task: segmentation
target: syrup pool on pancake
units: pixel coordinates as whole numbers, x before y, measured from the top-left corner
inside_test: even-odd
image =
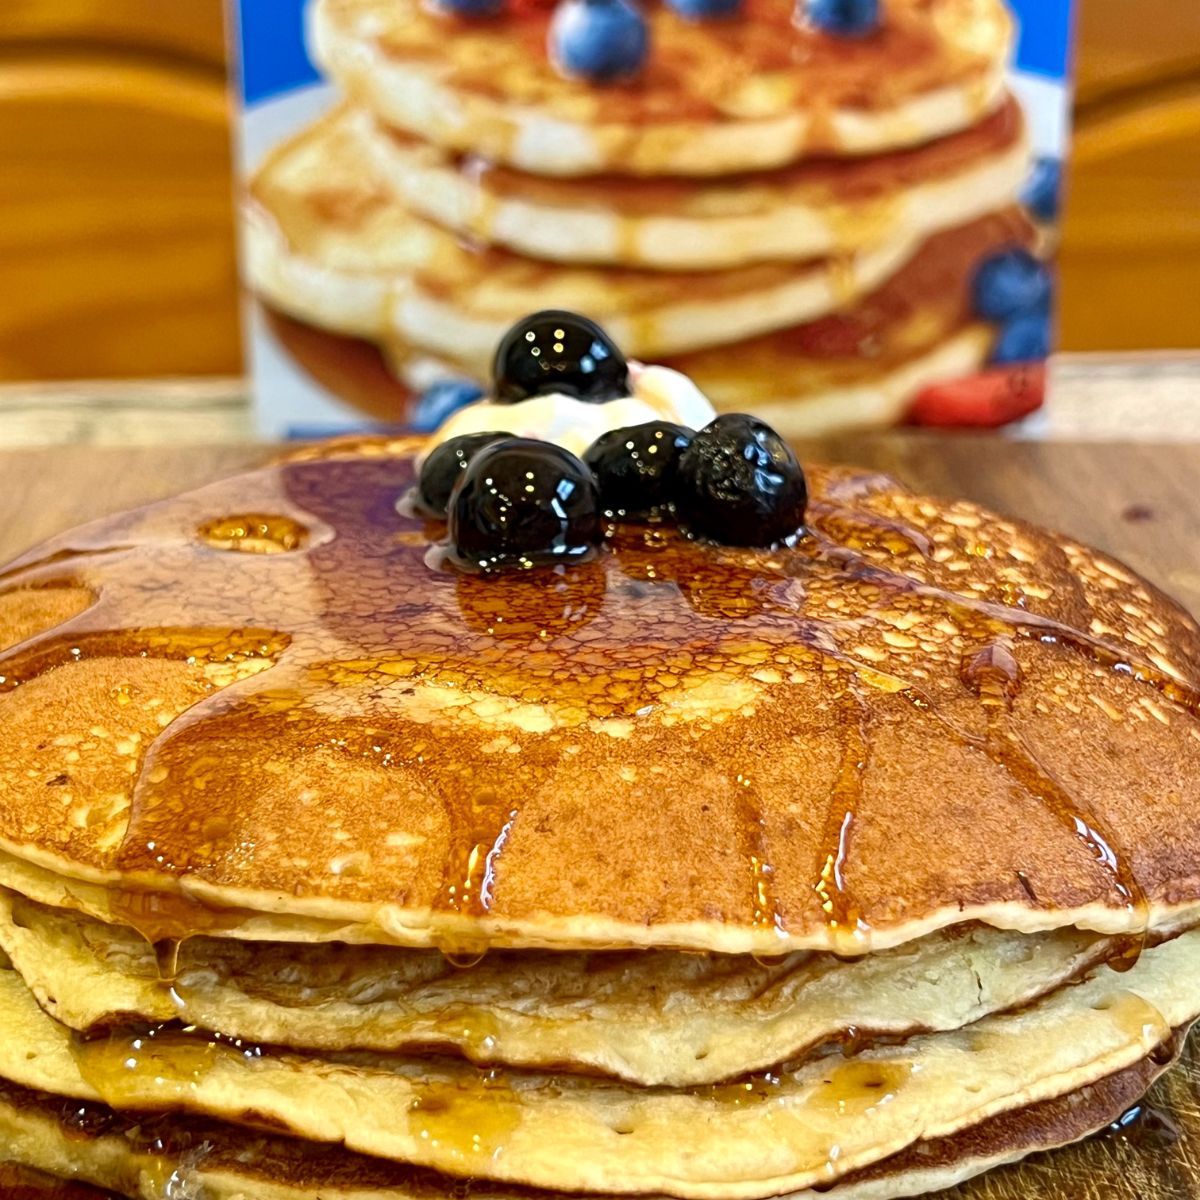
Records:
[[[430,559],[485,573],[530,568],[592,557],[604,542],[604,519],[676,523],[687,535],[730,545],[767,546],[784,543],[802,532],[808,487],[795,453],[772,428],[748,414],[717,414],[687,377],[663,367],[629,367],[617,346],[595,322],[573,313],[547,309],[516,323],[499,343],[493,365],[492,396],[459,410],[433,437],[414,493],[400,502],[447,521],[448,541]]]

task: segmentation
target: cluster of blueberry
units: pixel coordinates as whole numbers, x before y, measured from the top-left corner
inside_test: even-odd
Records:
[[[636,0],[563,0],[554,14],[549,33],[549,50],[553,62],[568,76],[598,83],[614,82],[634,76],[641,70],[649,53],[650,43],[647,20]],[[797,0],[797,19],[823,32],[843,37],[864,37],[878,29],[880,0]],[[688,20],[727,19],[737,14],[743,0],[665,0],[681,16]],[[460,16],[477,17],[494,15],[504,9],[506,0],[438,0],[443,8]]]
[[[652,422],[612,431],[598,438],[581,459],[559,446],[502,432],[485,432],[454,437],[436,447],[423,462],[414,500],[427,515],[446,519],[451,557],[465,567],[489,573],[573,560],[592,553],[601,543],[608,521],[674,522],[688,535],[731,545],[766,546],[782,542],[802,529],[808,499],[804,472],[790,447],[767,424],[744,414],[724,414],[697,432],[668,422]],[[586,402],[602,403],[626,392],[627,366],[614,344],[594,323],[570,313],[538,313],[513,327],[502,342],[496,358],[494,400],[512,404],[544,393],[565,394]]]
[[[973,280],[972,297],[974,311],[981,319],[999,323],[1000,331],[992,353],[992,362],[998,365],[1034,362],[1045,359],[1050,354],[1053,277],[1047,265],[1023,248],[1015,247],[1001,252],[983,261],[977,269]]]

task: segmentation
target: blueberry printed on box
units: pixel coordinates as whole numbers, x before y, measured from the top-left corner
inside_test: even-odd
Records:
[[[902,422],[996,425],[1028,416],[1042,400],[1032,371],[1053,346],[1056,225],[1062,206],[1071,0],[271,0],[241,0],[244,189],[243,267],[249,288],[258,406],[266,433],[384,423],[429,430],[480,393],[502,334],[532,310],[583,312],[606,328],[634,361],[660,362],[691,377],[719,411],[755,413],[786,437]]]

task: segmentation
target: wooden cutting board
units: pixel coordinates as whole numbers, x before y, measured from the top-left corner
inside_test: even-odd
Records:
[[[1200,614],[1200,446],[1131,446],[1013,442],[993,437],[943,437],[904,433],[845,437],[803,447],[809,459],[863,464],[883,469],[932,494],[966,496],[998,510],[1062,530],[1118,556]],[[1200,1056],[1194,1039],[1183,1062],[1152,1091],[1149,1102],[1163,1118],[1133,1124],[1131,1135],[1103,1137],[994,1172],[945,1194],[963,1200],[1196,1200],[1200,1195]],[[32,543],[73,524],[203,483],[264,460],[269,448],[245,446],[216,448],[97,449],[80,447],[0,453],[0,563]],[[1178,1138],[1161,1131],[1167,1121],[1178,1129]]]

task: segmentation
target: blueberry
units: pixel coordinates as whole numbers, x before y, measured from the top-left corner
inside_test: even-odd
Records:
[[[467,380],[445,379],[434,383],[419,396],[412,412],[410,426],[413,431],[421,433],[431,433],[438,429],[448,417],[460,409],[480,399],[484,391],[476,384]]]
[[[457,482],[449,503],[449,536],[454,555],[461,562],[488,572],[525,568],[579,558],[594,549],[602,539],[598,492],[592,472],[581,460],[561,447],[532,439],[508,438],[480,451]]]
[[[668,0],[669,5],[681,16],[689,20],[698,20],[729,17],[738,13],[742,5],[742,0]]]
[[[595,404],[629,395],[628,367],[625,360],[611,339],[595,322],[573,313],[557,310],[545,310],[533,314],[513,326],[499,343],[493,365],[494,398],[497,403],[516,403],[542,394],[560,393]]]
[[[800,0],[810,24],[823,32],[842,37],[864,37],[876,32],[880,23],[880,11],[879,0]]]
[[[689,532],[727,545],[764,546],[775,544],[798,532],[803,525],[807,500],[807,486],[804,473],[792,449],[769,425],[746,414],[722,414],[696,434],[679,462],[676,507],[682,526]]]
[[[1053,157],[1043,157],[1038,160],[1025,185],[1021,198],[1026,207],[1037,220],[1044,222],[1054,221],[1059,215],[1061,183],[1061,161]]]
[[[1044,314],[1033,314],[1017,317],[1004,324],[992,353],[991,361],[996,364],[1009,364],[1034,362],[1046,359],[1050,352],[1050,318]]]
[[[550,57],[564,74],[595,83],[613,82],[632,77],[641,69],[649,50],[649,34],[646,21],[639,8],[628,0],[563,0],[554,14],[549,31]]]
[[[972,285],[973,308],[976,314],[985,320],[1005,321],[1017,316],[1048,313],[1053,288],[1051,274],[1048,268],[1025,249],[1017,247],[999,253],[983,261],[976,271]]]
[[[502,12],[505,6],[504,0],[434,0],[435,7],[446,13],[467,18],[474,18],[495,16]]]
[[[430,452],[422,466],[416,496],[417,505],[427,513],[437,516],[445,516],[454,485],[476,455],[486,446],[509,437],[507,433],[494,431],[462,435],[445,441]]]
[[[665,422],[652,422],[608,432],[593,442],[584,455],[584,461],[594,473],[599,487],[602,512],[610,518],[652,519],[664,515],[673,501],[679,459],[694,437],[694,431],[679,425]]]

